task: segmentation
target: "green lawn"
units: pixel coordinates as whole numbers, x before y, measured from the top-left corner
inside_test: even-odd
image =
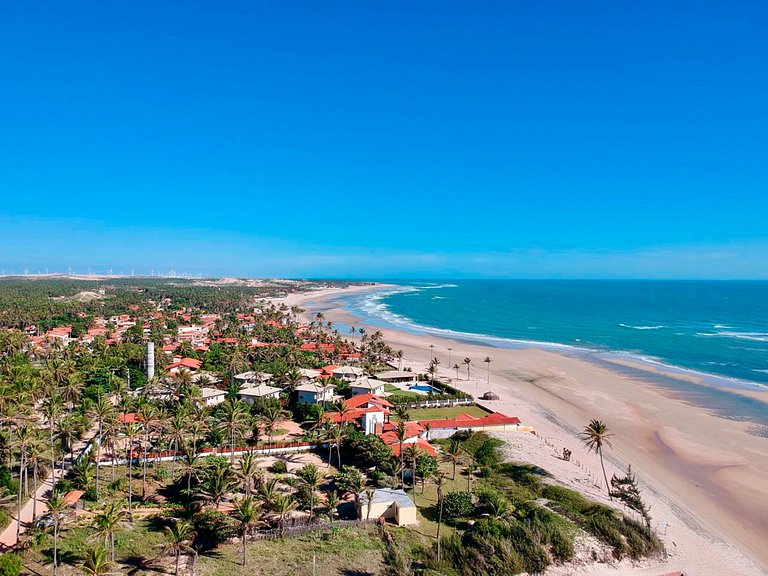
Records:
[[[384,388],[385,392],[408,398],[417,398],[421,396],[421,395],[415,392],[412,392],[400,389],[392,384],[387,383]]]
[[[358,527],[311,534],[300,537],[253,542],[249,542],[247,548],[248,563],[244,568],[241,564],[241,548],[239,544],[229,544],[218,547],[213,554],[200,556],[196,572],[198,576],[251,576],[255,575],[286,576],[312,574],[313,555],[315,559],[316,576],[334,576],[342,574],[352,574],[362,576],[379,576],[382,572],[382,557],[380,540],[374,527]]]
[[[435,419],[454,418],[461,414],[467,414],[476,417],[482,417],[488,415],[487,411],[477,406],[454,406],[456,407],[436,408],[427,408],[413,409],[409,410],[410,420],[424,420]]]

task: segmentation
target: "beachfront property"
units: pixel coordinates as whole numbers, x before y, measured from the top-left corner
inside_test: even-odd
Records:
[[[322,382],[307,382],[296,387],[297,397],[298,404],[318,404],[333,401],[335,396],[335,390],[333,386]]]
[[[340,412],[326,412],[323,416],[326,420],[336,423],[347,423],[354,422],[367,434],[377,434],[383,432],[384,426],[390,419],[390,410],[394,405],[382,398],[369,394],[364,394],[356,396],[344,401],[343,406],[344,410]]]
[[[375,378],[362,377],[350,382],[350,388],[353,396],[369,394],[379,396],[384,393],[386,383],[380,380],[374,379]]]
[[[461,414],[455,418],[427,420],[420,420],[419,424],[426,430],[421,436],[428,439],[440,439],[447,438],[459,431],[473,430],[494,431],[508,430],[533,431],[530,427],[522,427],[520,418],[508,416],[495,412],[483,417],[475,417],[468,414]]]
[[[387,383],[415,383],[417,380],[417,374],[411,371],[393,370],[381,372],[375,374],[375,378]]]
[[[380,488],[373,491],[370,504],[366,492],[358,493],[357,513],[359,519],[379,519],[392,520],[399,526],[418,524],[416,505],[402,489]]]
[[[273,398],[278,399],[282,390],[278,388],[264,384],[258,386],[242,388],[238,393],[238,398],[249,405],[253,405],[257,400],[262,399]]]

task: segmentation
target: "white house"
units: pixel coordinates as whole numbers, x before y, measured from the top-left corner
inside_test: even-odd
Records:
[[[372,378],[360,378],[350,382],[350,388],[354,397],[355,396],[365,394],[371,394],[377,396],[379,396],[384,393],[385,382]]]
[[[200,388],[202,400],[206,406],[215,406],[224,402],[227,392],[219,389],[207,387]]]
[[[303,404],[317,404],[325,402],[332,402],[334,397],[334,387],[321,382],[308,382],[295,387],[298,394],[298,403]]]
[[[310,369],[304,368],[299,368],[298,371],[304,379],[311,380],[317,379],[322,373],[321,371],[317,370]]]
[[[376,378],[385,382],[409,383],[417,381],[417,374],[409,371],[391,370],[389,371],[382,372],[375,374]]]
[[[360,519],[374,519],[378,518],[391,519],[398,525],[412,525],[418,523],[416,506],[403,489],[378,488],[373,493],[369,504],[367,495],[365,491],[358,494],[357,514]]]
[[[282,389],[266,385],[261,385],[259,386],[243,388],[238,393],[238,397],[244,402],[252,406],[258,399],[273,398],[278,398]]]
[[[332,372],[333,377],[338,379],[347,381],[351,382],[363,376],[364,376],[365,372],[362,368],[353,366],[340,366],[342,367],[335,368]]]
[[[272,380],[273,375],[265,372],[248,371],[248,372],[237,374],[233,377],[238,383],[241,388],[257,385],[264,384]]]

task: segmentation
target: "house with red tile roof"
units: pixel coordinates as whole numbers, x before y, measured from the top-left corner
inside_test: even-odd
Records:
[[[468,414],[461,414],[455,418],[445,419],[420,420],[418,424],[429,430],[428,435],[429,438],[446,438],[461,430],[496,430],[519,429],[521,422],[518,417],[512,417],[496,412],[483,417],[475,417]]]
[[[185,357],[185,358],[176,359],[171,363],[163,368],[171,374],[176,374],[183,369],[185,369],[191,372],[195,372],[201,368],[203,362],[200,360]]]

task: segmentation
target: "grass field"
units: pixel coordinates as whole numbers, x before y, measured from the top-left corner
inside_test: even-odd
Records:
[[[454,406],[456,407],[438,408],[422,408],[409,410],[410,420],[424,420],[435,419],[454,418],[461,414],[468,414],[475,417],[482,417],[488,415],[487,411],[477,406]]]
[[[239,544],[229,544],[219,547],[213,555],[204,555],[199,558],[196,572],[197,576],[250,576],[254,575],[287,576],[313,574],[313,555],[316,576],[354,575],[359,576],[379,576],[382,572],[382,556],[380,540],[374,527],[360,527],[307,535],[300,537],[248,543],[247,562],[245,568],[241,564],[241,549]]]
[[[385,384],[384,390],[388,393],[395,394],[399,396],[411,398],[415,399],[420,397],[419,393],[403,390],[393,385],[388,383],[389,384]]]

